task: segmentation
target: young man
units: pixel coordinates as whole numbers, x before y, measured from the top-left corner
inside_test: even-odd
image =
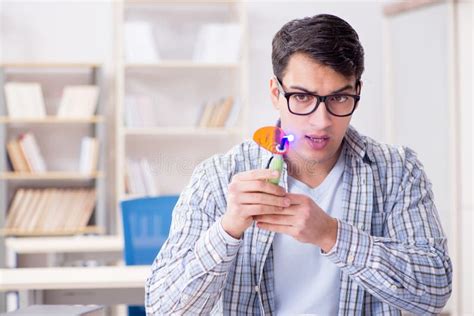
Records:
[[[403,310],[418,314],[439,313],[451,294],[452,268],[446,247],[446,243],[433,200],[431,185],[413,151],[407,148],[384,145],[361,135],[350,124],[351,116],[357,107],[362,86],[361,77],[364,67],[364,53],[357,34],[346,21],[331,15],[319,15],[287,23],[274,37],[272,57],[274,76],[269,82],[272,104],[279,111],[282,130],[296,136],[285,158],[285,164],[279,187],[265,180],[277,176],[265,167],[272,155],[251,141],[244,142],[226,154],[214,156],[198,166],[175,208],[170,235],[154,263],[146,288],[146,306],[148,314],[268,314],[287,315],[300,314],[333,315],[399,315]]]

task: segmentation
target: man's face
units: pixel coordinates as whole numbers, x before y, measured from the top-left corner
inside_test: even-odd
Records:
[[[320,103],[316,111],[308,115],[302,116],[293,114],[289,111],[286,98],[279,92],[276,79],[272,79],[270,83],[271,96],[274,107],[279,111],[281,120],[281,127],[288,134],[293,134],[295,138],[291,145],[287,156],[290,160],[307,162],[311,164],[318,163],[323,167],[327,166],[332,167],[338,157],[339,149],[346,131],[351,120],[351,116],[343,117],[337,117],[330,114],[324,104]],[[338,93],[356,94],[355,78],[347,78],[327,66],[320,65],[305,54],[294,54],[290,58],[284,77],[279,79],[285,92],[310,92],[322,96]]]

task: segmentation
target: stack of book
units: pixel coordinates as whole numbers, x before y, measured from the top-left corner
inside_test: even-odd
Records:
[[[41,85],[38,83],[14,82],[9,82],[4,85],[5,96],[8,114],[12,118],[44,118],[46,115],[44,100]]]
[[[91,137],[83,137],[81,143],[79,169],[80,172],[89,174],[94,172],[97,170],[97,166],[99,153],[99,143],[97,138]]]
[[[22,134],[16,139],[9,141],[7,145],[7,150],[13,170],[16,172],[37,173],[46,172],[47,168],[39,147],[35,137],[32,133],[25,133],[27,134]]]
[[[234,101],[233,97],[229,96],[229,97],[209,102],[202,107],[201,113],[198,120],[197,127],[204,128],[215,127],[227,127],[231,124],[229,122],[234,120],[234,116],[238,115],[236,106],[234,106]]]
[[[4,85],[5,94],[8,116],[11,118],[29,118],[40,119],[46,117],[45,103],[40,83],[9,82]],[[79,85],[75,86],[67,86],[64,88],[57,114],[57,117],[66,118],[87,118],[93,116],[97,107],[99,92],[98,86],[92,85]]]
[[[54,188],[40,189],[29,189],[21,188],[16,191],[8,212],[5,228],[10,234],[21,233],[30,233],[35,234],[39,233],[74,232],[86,227],[89,221],[96,204],[96,193],[94,189],[85,188],[65,189]]]
[[[67,86],[64,88],[58,111],[56,116],[63,118],[87,118],[92,116],[95,114],[98,101],[99,94],[99,90],[98,86],[92,85],[79,85],[75,86]]]
[[[154,196],[158,195],[157,186],[155,180],[154,173],[148,160],[142,157],[139,161],[128,159],[126,165],[126,177],[125,181],[126,185],[126,192],[133,195],[142,196]]]

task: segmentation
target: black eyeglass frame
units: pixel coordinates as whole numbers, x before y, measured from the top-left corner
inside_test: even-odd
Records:
[[[360,95],[356,94],[351,94],[339,93],[323,96],[322,96],[308,92],[286,92],[283,88],[283,86],[279,78],[275,76],[275,77],[279,91],[281,92],[287,101],[287,105],[289,112],[295,115],[304,116],[309,115],[316,111],[320,104],[323,102],[328,112],[332,115],[338,117],[346,117],[352,115],[357,107],[358,103],[360,99]],[[314,96],[317,100],[315,107],[311,111],[307,113],[302,114],[300,113],[296,113],[292,111],[289,103],[290,97],[298,94],[305,94]],[[343,115],[334,114],[328,107],[325,102],[327,98],[337,96],[344,96],[351,97],[355,100],[353,108],[350,113]],[[360,88],[360,82],[358,79],[356,82],[356,90]]]

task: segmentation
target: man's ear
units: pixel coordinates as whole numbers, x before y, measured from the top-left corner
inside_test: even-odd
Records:
[[[356,94],[360,96],[362,87],[363,86],[363,82],[361,80],[357,80],[356,85]],[[356,108],[360,107],[359,106],[359,102],[356,103]]]
[[[278,80],[274,77],[273,76],[270,80],[269,86],[270,88],[270,95],[272,103],[275,109],[279,110],[279,102],[280,92],[277,86],[276,80]]]
[[[357,80],[356,87],[356,92],[359,96],[361,94],[361,90],[363,85],[363,81],[359,80]]]

